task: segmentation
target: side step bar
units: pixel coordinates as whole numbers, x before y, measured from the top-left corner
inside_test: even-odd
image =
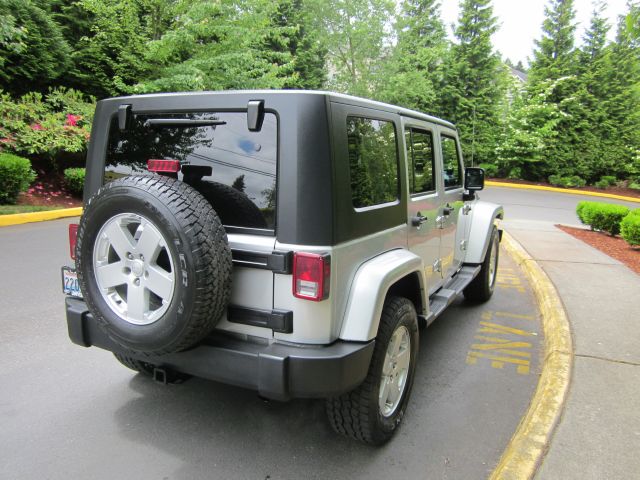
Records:
[[[481,269],[481,265],[468,265],[462,267],[460,271],[455,275],[440,289],[431,296],[429,307],[429,314],[425,318],[427,325],[433,322],[455,299],[478,274]]]

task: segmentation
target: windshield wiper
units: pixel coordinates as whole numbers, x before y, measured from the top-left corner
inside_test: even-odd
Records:
[[[228,122],[215,119],[186,119],[164,118],[147,119],[144,124],[145,127],[170,127],[175,126],[179,127],[200,126],[211,126],[224,125]]]

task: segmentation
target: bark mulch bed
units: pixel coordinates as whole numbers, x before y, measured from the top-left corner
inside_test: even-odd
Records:
[[[606,233],[571,227],[560,225],[556,225],[556,227],[621,262],[638,274],[640,274],[640,246],[632,247],[625,240],[618,236],[613,237]]]
[[[49,206],[60,208],[82,207],[82,199],[68,191],[64,185],[63,177],[58,174],[53,174],[38,170],[38,176],[36,180],[26,192],[18,194],[17,205],[26,205]]]

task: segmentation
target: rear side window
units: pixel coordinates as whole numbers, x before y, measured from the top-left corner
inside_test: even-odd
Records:
[[[275,228],[277,154],[277,119],[274,113],[266,113],[261,132],[250,132],[247,127],[247,114],[243,112],[209,112],[205,113],[134,115],[126,131],[119,131],[117,117],[111,123],[106,160],[105,182],[118,177],[147,171],[147,160],[153,159],[178,160],[182,166],[178,178],[200,191],[211,203],[225,226],[232,227],[271,230]]]
[[[409,179],[410,193],[417,194],[431,192],[436,190],[435,181],[433,174],[434,170],[433,134],[429,131],[410,128],[405,133],[408,152],[409,166]]]
[[[347,130],[350,178],[353,207],[358,208],[374,206],[396,201],[399,197],[399,186],[397,144],[396,131],[392,122],[360,117],[347,117]]]
[[[457,142],[455,138],[444,135],[441,138],[442,149],[443,169],[443,176],[445,189],[462,187],[462,172],[460,166],[461,163],[457,147]]]

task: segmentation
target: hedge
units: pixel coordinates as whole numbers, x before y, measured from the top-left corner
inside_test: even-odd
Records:
[[[85,178],[85,168],[68,168],[64,170],[64,180],[65,184],[70,191],[76,194],[82,194],[84,186]]]
[[[19,193],[27,190],[29,186],[35,179],[36,175],[31,166],[30,160],[12,154],[4,153],[0,153],[0,204],[15,204]]]
[[[577,207],[576,212],[581,222],[585,224],[590,225],[592,229],[599,230],[607,232],[613,236],[620,233],[620,222],[629,214],[629,207],[613,204],[594,202],[580,202]]]
[[[640,207],[630,212],[621,222],[620,229],[622,238],[626,241],[631,245],[640,245]]]

